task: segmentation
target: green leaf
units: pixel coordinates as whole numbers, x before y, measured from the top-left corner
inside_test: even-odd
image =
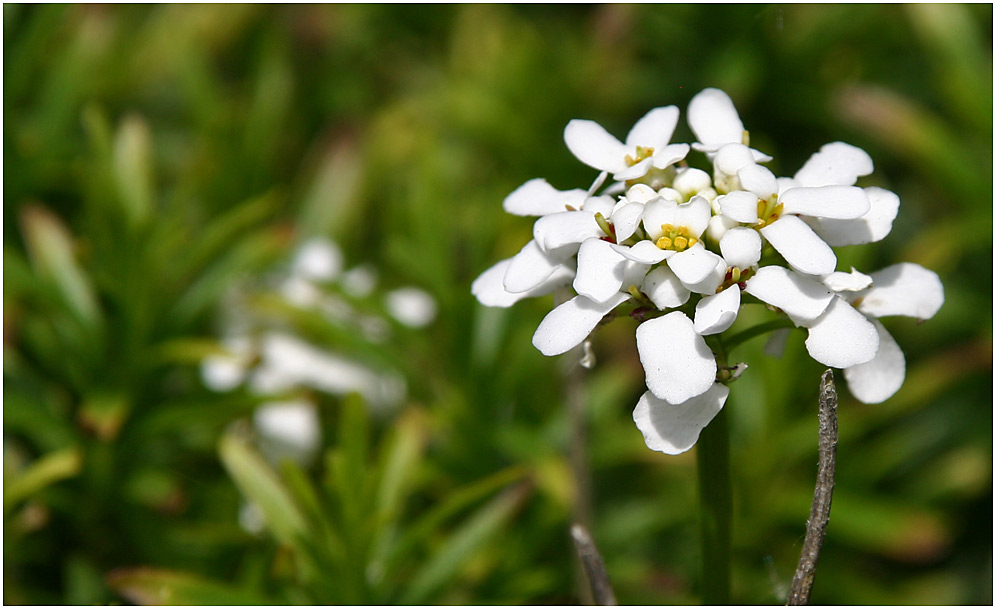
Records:
[[[38,274],[53,281],[60,291],[68,304],[78,317],[89,324],[98,324],[101,320],[93,287],[87,275],[78,264],[75,257],[73,240],[67,228],[55,214],[38,205],[32,205],[25,208],[21,213],[22,227],[31,260]]]
[[[155,568],[138,567],[113,571],[107,575],[108,585],[130,601],[140,605],[271,605],[277,602],[254,591],[233,587],[223,583],[207,579],[194,574]]]
[[[113,174],[119,200],[129,225],[135,227],[143,225],[151,215],[154,204],[153,163],[151,132],[145,120],[135,115],[130,115],[123,120],[115,136],[113,160]]]
[[[435,531],[448,519],[477,501],[496,490],[520,479],[527,474],[527,470],[521,467],[510,467],[467,486],[448,493],[441,502],[407,529],[404,535],[394,548],[390,555],[392,561],[398,559]]]
[[[470,559],[498,534],[525,499],[530,490],[525,483],[504,492],[479,510],[447,539],[441,549],[432,555],[427,563],[419,570],[401,600],[401,604],[421,604],[428,601],[431,595],[460,574],[465,568]]]
[[[80,472],[83,462],[83,456],[81,450],[74,446],[57,451],[46,455],[35,462],[22,473],[9,480],[5,479],[4,487],[3,508],[4,516],[21,501],[33,495],[48,486],[63,479],[75,476]]]
[[[268,530],[280,541],[296,547],[300,547],[300,540],[307,537],[310,532],[305,517],[277,476],[265,462],[260,455],[234,434],[230,433],[222,437],[219,446],[219,451],[222,462],[246,499],[258,506],[263,513]]]

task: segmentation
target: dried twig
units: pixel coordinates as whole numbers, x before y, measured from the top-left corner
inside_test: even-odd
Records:
[[[795,572],[787,605],[808,605],[814,580],[816,568],[828,525],[834,487],[836,456],[836,448],[838,439],[837,408],[837,399],[832,370],[826,370],[822,377],[819,401],[819,462],[815,489],[804,541],[798,566]]]
[[[596,605],[603,606],[616,606],[618,603],[609,579],[603,560],[586,528],[578,522],[571,527],[571,533],[577,551],[590,584],[592,594]]]

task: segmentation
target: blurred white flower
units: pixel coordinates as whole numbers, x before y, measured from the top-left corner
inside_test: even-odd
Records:
[[[307,280],[325,282],[333,280],[339,276],[343,268],[343,256],[337,245],[329,239],[319,237],[315,237],[305,242],[296,252],[292,265],[292,271],[293,275]]]
[[[259,438],[259,445],[262,452],[271,462],[278,463],[284,459],[288,459],[302,465],[306,465],[313,461],[321,445],[322,439],[320,422],[315,405],[303,399],[269,402],[255,409],[253,423]]]
[[[405,325],[414,328],[425,327],[435,319],[437,312],[437,305],[434,299],[425,291],[417,288],[409,287],[394,290],[386,294],[386,306],[389,312],[396,320]]]
[[[363,298],[371,294],[376,286],[378,278],[376,270],[370,265],[364,264],[351,269],[343,273],[340,280],[340,283],[344,291],[349,295],[355,298]]]
[[[251,339],[247,336],[234,336],[223,339],[222,344],[227,354],[211,355],[206,357],[202,360],[200,368],[202,380],[207,387],[214,391],[223,392],[233,390],[244,382],[253,354]]]

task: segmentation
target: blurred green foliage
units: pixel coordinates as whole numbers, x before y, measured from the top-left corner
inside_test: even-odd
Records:
[[[882,405],[863,406],[841,391],[838,487],[813,599],[817,604],[990,603],[992,599],[991,286],[992,5],[714,5],[508,6],[4,5],[4,599],[5,603],[576,603],[580,584],[568,532],[576,489],[567,460],[569,433],[560,365],[532,349],[530,335],[551,303],[541,298],[504,310],[481,308],[468,292],[473,277],[529,240],[530,222],[503,214],[500,200],[521,182],[540,175],[559,188],[583,187],[595,176],[568,154],[560,135],[569,118],[592,118],[619,134],[651,107],[685,103],[707,85],[731,94],[757,146],[773,154],[775,171],[792,174],[820,144],[841,139],[866,149],[877,163],[869,182],[898,192],[903,204],[892,234],[882,244],[840,250],[840,266],[870,271],[900,261],[915,261],[941,274],[948,299],[938,315],[922,326],[900,319],[885,322],[909,360],[902,391]],[[222,297],[233,283],[263,277],[312,234],[335,238],[350,264],[374,263],[385,286],[420,284],[439,301],[440,318],[426,331],[398,333],[383,345],[331,344],[399,365],[408,383],[408,402],[391,416],[371,416],[357,399],[317,396],[327,440],[321,462],[308,468],[262,460],[242,422],[263,399],[245,390],[219,395],[202,386],[196,363],[217,350]],[[646,449],[630,415],[643,384],[629,319],[600,330],[594,342],[600,364],[584,380],[594,507],[593,532],[622,603],[695,603],[700,587],[694,456],[666,457]],[[750,365],[730,398],[735,509],[733,598],[744,603],[782,602],[798,556],[815,472],[819,366],[805,356],[798,333],[783,360],[768,359],[755,339],[737,352]],[[255,536],[238,525],[239,504],[247,498],[264,512],[267,532]],[[288,318],[286,323],[316,340],[338,339],[305,320]]]

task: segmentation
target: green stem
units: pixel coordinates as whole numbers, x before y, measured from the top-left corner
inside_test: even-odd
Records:
[[[742,331],[724,340],[725,352],[730,352],[737,346],[748,340],[763,334],[781,329],[792,328],[796,326],[787,318],[780,318],[768,322],[759,324]]]
[[[697,444],[697,460],[702,519],[702,536],[703,574],[701,583],[703,605],[729,605],[730,593],[730,558],[732,499],[730,479],[728,403],[702,431]]]

